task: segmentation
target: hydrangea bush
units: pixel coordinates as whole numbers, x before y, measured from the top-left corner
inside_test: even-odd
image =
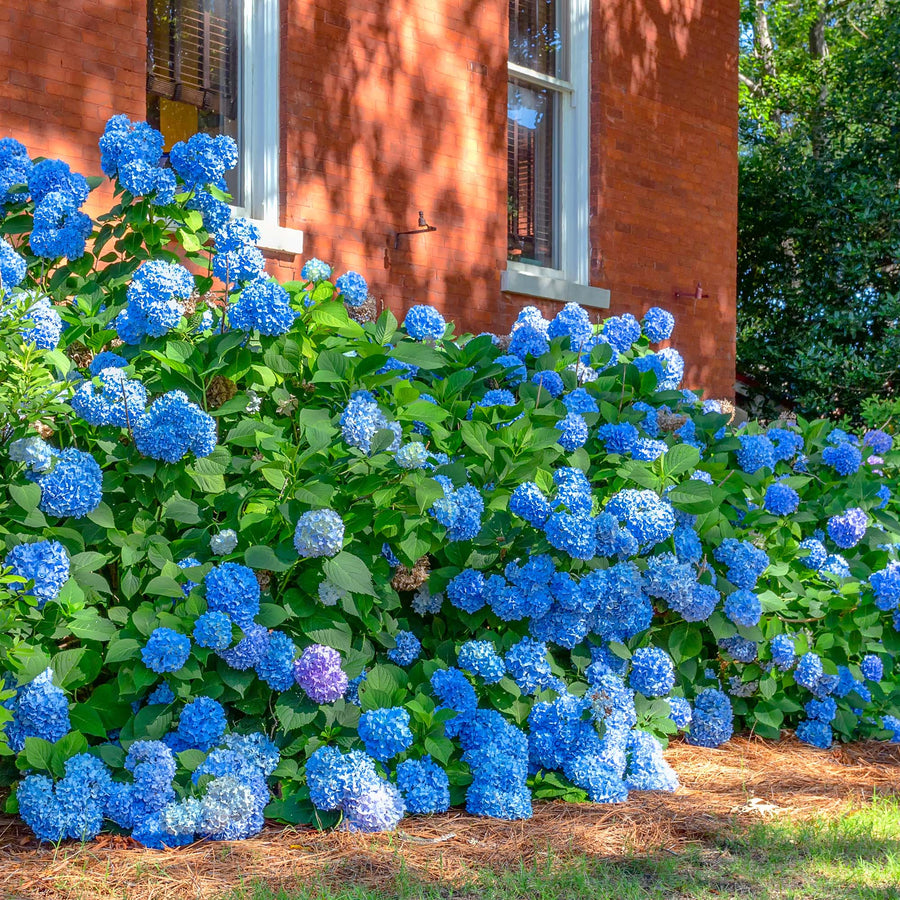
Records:
[[[900,524],[893,495],[899,453],[882,430],[854,436],[823,421],[732,426],[728,405],[680,388],[684,361],[668,343],[676,323],[663,309],[597,321],[571,303],[548,322],[535,308],[523,309],[509,337],[460,335],[434,308],[414,305],[402,324],[388,311],[374,320],[364,276],[308,259],[299,281],[279,285],[267,277],[255,227],[229,209],[222,176],[237,160],[231,139],[199,134],[161,158],[162,136],[146,125],[115,116],[99,144],[114,203],[94,222],[81,210],[94,184],[58,161],[33,161],[17,141],[0,140],[0,353],[7,369],[0,391],[0,464],[7,489],[0,505],[1,774],[16,809],[41,840],[88,839],[111,827],[153,847],[254,835],[265,818],[369,831],[394,828],[406,813],[425,814],[462,804],[475,815],[525,819],[535,798],[624,802],[631,790],[673,790],[678,779],[662,757],[663,742],[681,730],[697,746],[719,746],[738,728],[776,738],[786,726],[817,747],[860,736],[900,740],[895,654],[900,647]]]

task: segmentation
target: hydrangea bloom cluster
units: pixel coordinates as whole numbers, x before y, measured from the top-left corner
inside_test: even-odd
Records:
[[[448,476],[438,475],[434,478],[441,486],[444,492],[444,497],[436,499],[429,512],[439,524],[447,528],[447,539],[452,542],[470,540],[477,536],[481,528],[481,517],[484,511],[484,501],[478,489],[472,485],[466,484],[456,489]]]
[[[297,315],[290,305],[290,298],[286,290],[275,282],[262,278],[243,283],[237,300],[230,307],[228,313],[230,324],[238,330],[247,331],[257,330],[261,334],[269,336],[284,334],[290,330]]]
[[[190,655],[190,638],[166,627],[161,627],[156,628],[151,634],[141,652],[142,660],[147,667],[156,673],[175,672],[182,668]]]
[[[344,538],[344,524],[339,514],[331,509],[310,510],[302,514],[295,527],[293,542],[297,552],[302,558],[329,557],[336,555],[342,549]]]
[[[443,337],[446,326],[446,322],[438,310],[428,305],[415,305],[409,309],[404,320],[403,325],[409,335],[417,340],[437,340]]]
[[[194,277],[181,265],[158,260],[148,260],[142,264],[133,277],[127,292],[128,306],[120,312],[113,323],[121,340],[128,344],[139,344],[145,336],[160,337],[178,325],[184,313],[184,303],[191,295],[195,288]]]
[[[76,390],[69,402],[76,414],[91,424],[96,426],[109,425],[120,427],[128,427],[144,416],[147,402],[146,391],[141,383],[133,379],[128,379],[120,367],[108,367],[100,370],[95,377],[97,381],[84,381]]]
[[[17,591],[24,591],[37,599],[38,608],[42,609],[47,602],[56,599],[69,577],[70,567],[70,557],[64,546],[57,541],[43,541],[19,544],[11,549],[3,561],[3,566],[11,568],[13,574],[23,578],[27,582],[32,582],[31,586],[10,584],[10,588]]]
[[[371,453],[372,440],[379,431],[388,430],[393,432],[394,438],[387,449],[395,451],[401,446],[401,430],[398,423],[390,422],[381,411],[373,395],[367,391],[356,391],[352,395],[340,418],[340,423],[344,441],[350,446],[359,448],[366,454]]]
[[[832,516],[828,521],[828,534],[837,546],[843,549],[849,549],[856,546],[865,534],[868,524],[868,516],[863,509],[855,507],[847,510],[842,515]]]
[[[341,657],[337,650],[321,645],[312,645],[304,650],[299,659],[293,663],[293,676],[299,687],[316,703],[331,703],[343,696],[347,691],[348,679],[341,666]]]
[[[418,659],[421,651],[421,643],[417,637],[410,631],[400,631],[395,637],[395,647],[387,652],[388,659],[395,664],[402,667],[408,667]]]
[[[173,390],[155,399],[143,416],[133,423],[132,428],[136,447],[143,455],[170,463],[178,463],[189,451],[199,458],[209,456],[215,448],[217,439],[215,420],[189,399],[183,391]]]
[[[33,477],[41,489],[40,509],[48,514],[60,517],[70,516],[80,519],[98,508],[102,498],[102,473],[98,464],[90,454],[71,447],[60,451],[49,449],[53,461],[46,472],[37,471]]]
[[[26,737],[36,737],[54,743],[70,731],[69,704],[64,692],[53,683],[53,669],[47,668],[30,682],[18,688],[15,696],[2,704],[12,712],[13,718],[5,726],[6,739],[13,751],[20,752],[24,747]]]

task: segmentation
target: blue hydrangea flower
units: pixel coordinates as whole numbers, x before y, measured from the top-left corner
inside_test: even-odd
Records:
[[[888,611],[896,609],[900,603],[900,562],[890,561],[884,569],[873,573],[870,577],[870,583],[874,592],[875,604],[881,611]]]
[[[674,510],[668,500],[659,497],[655,492],[648,490],[624,489],[615,494],[607,503],[605,511],[624,523],[642,547],[650,548],[671,536],[676,524]]]
[[[3,562],[3,567],[11,567],[12,573],[32,582],[32,587],[28,588],[24,585],[9,584],[8,589],[19,592],[25,590],[27,594],[36,597],[38,601],[38,608],[42,609],[48,601],[57,599],[62,588],[68,579],[70,568],[70,557],[64,546],[57,541],[44,540],[31,543],[19,544],[10,550]]]
[[[465,569],[447,584],[446,593],[452,604],[463,611],[471,614],[481,609],[485,604],[484,590],[485,584],[484,577],[479,571],[472,569]]]
[[[216,701],[208,697],[198,697],[186,705],[180,714],[177,733],[188,748],[198,749],[207,752],[221,743],[227,724],[224,708]]]
[[[863,438],[863,445],[871,448],[873,452],[879,455],[883,455],[891,451],[893,444],[893,437],[885,432],[880,430],[873,430],[866,432]]]
[[[359,720],[358,733],[368,752],[373,758],[383,762],[388,760],[408,749],[412,744],[413,736],[409,726],[410,718],[408,711],[401,707],[373,709],[363,713]]]
[[[99,140],[99,148],[101,152],[101,169],[107,177],[114,178],[121,167],[136,160],[155,165],[163,153],[164,139],[162,134],[144,121],[131,122],[127,116],[119,114],[112,117],[106,123],[103,134]]]
[[[438,340],[442,338],[447,324],[439,311],[432,306],[426,305],[415,305],[409,309],[404,319],[403,326],[411,337],[417,340]]]
[[[33,167],[27,148],[18,141],[10,137],[0,138],[0,204],[5,205],[25,202],[28,196],[27,191],[16,191],[12,189],[21,186],[27,186]]]
[[[690,704],[685,698],[676,696],[668,697],[668,701],[670,708],[670,717],[677,727],[681,730],[685,730],[690,726],[692,719],[692,710]]]
[[[588,560],[594,557],[596,550],[595,525],[593,519],[588,515],[581,514],[575,515],[563,512],[554,512],[549,517],[544,527],[547,540],[554,548],[566,553],[575,559]]]
[[[829,517],[827,525],[829,535],[836,545],[843,549],[848,549],[856,546],[864,537],[868,524],[868,517],[865,511],[858,507],[847,509],[843,515]]]
[[[138,344],[143,336],[160,337],[178,325],[184,312],[183,304],[193,293],[195,286],[193,276],[181,265],[160,260],[151,260],[143,262],[134,275],[126,293],[128,304],[113,323],[124,343]]]
[[[293,542],[298,555],[304,558],[333,557],[342,549],[344,537],[344,523],[338,513],[332,509],[309,510],[300,516],[295,528]]]
[[[740,435],[739,439],[741,446],[737,453],[738,464],[744,472],[751,474],[763,468],[774,469],[776,461],[775,449],[771,440],[765,435]]]
[[[220,612],[225,614],[242,629],[246,629],[252,623],[260,608],[260,589],[259,584],[252,570],[242,565],[231,562],[224,562],[215,567],[206,575],[204,580],[207,605],[210,612]],[[211,627],[222,628],[221,624]]]
[[[187,398],[183,391],[173,390],[155,399],[145,414],[132,424],[135,445],[142,455],[170,463],[177,463],[190,451],[198,458],[210,455],[215,448],[217,439],[215,420]]]
[[[648,697],[664,696],[670,692],[675,682],[675,672],[673,663],[669,655],[659,647],[644,647],[635,650],[631,662],[632,667],[629,677],[629,684],[635,690]]]
[[[641,325],[631,313],[626,313],[620,316],[608,318],[605,322],[602,333],[616,353],[626,353],[631,347],[641,337]]]
[[[718,644],[723,650],[731,655],[737,662],[750,663],[756,660],[758,653],[758,647],[756,642],[739,635],[732,636],[718,640]]]
[[[165,681],[161,682],[147,698],[146,705],[167,705],[173,702],[175,698],[174,694],[170,686]]]
[[[645,314],[641,322],[643,333],[651,343],[657,343],[670,339],[675,323],[674,315],[663,309],[658,307],[651,307]]]
[[[89,216],[79,210],[79,205],[71,195],[55,191],[48,194],[36,205],[29,243],[33,253],[37,256],[52,259],[64,256],[70,260],[78,259],[84,255],[86,240],[92,230],[93,225]]]
[[[468,483],[456,489],[448,477],[437,474],[434,479],[443,487],[444,496],[435,501],[429,512],[439,524],[447,528],[447,538],[450,542],[470,540],[477,536],[481,529],[481,517],[484,511],[484,501],[478,489]]]
[[[238,161],[237,145],[231,136],[221,134],[214,136],[201,132],[193,135],[187,142],[177,142],[171,149],[169,157],[172,166],[189,190],[210,184],[217,185],[221,182],[225,173],[235,167]]]
[[[69,733],[70,725],[68,701],[63,691],[52,682],[53,672],[51,668],[47,668],[29,683],[19,688],[11,703],[6,701],[13,714],[13,719],[5,725],[7,741],[14,752],[23,750],[26,737],[38,737],[53,743]]]
[[[545,495],[534,482],[525,482],[517,487],[513,492],[510,498],[509,505],[510,512],[521,517],[537,528],[543,527],[552,511],[549,503]]]
[[[460,668],[483,680],[487,684],[493,684],[501,680],[506,673],[506,667],[503,660],[496,651],[493,644],[487,640],[481,641],[468,641],[461,646],[458,655],[458,664]]]
[[[265,652],[261,656],[255,665],[257,674],[273,691],[284,691],[290,689],[294,682],[293,664],[297,649],[294,643],[288,635],[280,631],[273,631],[268,636]]]
[[[664,379],[658,383],[658,390],[662,391],[677,390],[683,377],[685,365],[684,360],[679,352],[673,348],[667,348],[659,351],[658,355],[662,359],[666,374]]]
[[[632,790],[675,791],[679,785],[677,775],[664,758],[660,742],[651,734],[635,729],[628,736],[628,764],[624,778],[627,789]]]
[[[349,306],[355,308],[362,306],[368,298],[368,286],[364,277],[355,271],[349,271],[336,279],[335,287],[341,298]]]
[[[523,361],[529,356],[536,359],[549,351],[549,343],[546,332],[530,323],[525,323],[515,327],[512,331],[508,350],[509,354]]]
[[[816,538],[807,538],[802,541],[798,548],[798,557],[799,562],[808,568],[813,570],[817,570],[821,569],[827,559],[828,553],[823,543]],[[804,552],[804,555],[799,555],[800,552]]]
[[[731,583],[738,587],[753,591],[760,576],[769,564],[769,559],[766,553],[747,541],[739,541],[733,538],[725,538],[714,552],[715,559],[727,567],[726,576]]]
[[[94,511],[102,500],[102,473],[98,464],[90,454],[73,448],[67,448],[54,453],[54,463],[48,473],[37,475],[36,479],[41,489],[40,509],[47,514],[62,517],[69,516],[81,518]]]
[[[552,370],[542,370],[535,373],[531,379],[531,383],[539,386],[553,398],[559,397],[563,393],[564,385],[562,378],[558,373]]]
[[[790,486],[780,482],[770,484],[766,491],[763,502],[763,506],[769,513],[779,516],[791,515],[796,512],[800,501],[799,493]]]
[[[547,656],[547,649],[545,644],[526,636],[510,648],[505,657],[506,669],[524,694],[530,695],[541,689],[557,686],[558,680],[553,675]]]
[[[800,659],[794,672],[794,680],[800,685],[810,690],[814,689],[819,681],[824,675],[821,659],[818,655],[812,652],[807,652]]]
[[[395,457],[398,464],[401,468],[408,469],[419,469],[424,467],[428,460],[429,454],[425,444],[418,441],[410,441],[398,450]]]
[[[576,413],[570,412],[554,426],[561,432],[558,442],[566,452],[573,452],[585,444],[588,437],[588,427],[583,417]]]
[[[90,189],[84,176],[71,172],[69,165],[61,160],[45,159],[35,164],[29,176],[28,185],[33,201],[37,205],[51,193],[60,193],[71,198],[76,207],[80,207],[88,197]]]
[[[829,446],[823,450],[822,459],[825,464],[833,467],[840,475],[845,477],[853,474],[858,471],[862,462],[862,455],[859,449],[848,441],[834,446]]]
[[[96,377],[96,381],[85,381],[80,383],[69,403],[77,415],[94,426],[111,425],[119,427],[127,427],[144,416],[147,400],[146,391],[141,383],[135,380],[126,378],[119,367],[110,367],[100,371]]]
[[[733,735],[733,712],[730,698],[720,690],[709,688],[700,692],[694,702],[692,722],[686,740],[693,745],[712,748],[720,746]]]
[[[809,717],[829,724],[835,717],[837,713],[837,704],[833,698],[829,697],[823,700],[812,699],[805,704],[804,709]]]
[[[464,717],[473,713],[477,706],[477,698],[474,688],[462,672],[458,668],[437,669],[430,678],[430,684],[434,693],[441,701],[444,707],[453,710]]]
[[[312,645],[304,650],[299,659],[294,662],[293,672],[295,681],[304,692],[316,703],[331,703],[343,696],[347,691],[348,679],[341,667],[341,657],[337,651],[323,645]]]
[[[228,311],[229,321],[234,328],[243,331],[258,330],[262,335],[272,336],[287,333],[291,328],[297,315],[291,306],[288,292],[276,282],[262,278],[243,283],[236,302],[231,305]]]
[[[182,668],[190,655],[190,638],[166,627],[157,627],[151,634],[141,652],[142,659],[145,665],[156,673],[175,672]]]
[[[577,352],[583,352],[584,346],[590,343],[593,337],[593,328],[586,310],[576,303],[567,303],[557,314],[551,322],[547,330],[547,336],[551,339],[559,337],[568,337],[570,342],[570,349]]]
[[[597,431],[598,436],[604,444],[607,453],[624,454],[630,452],[639,438],[639,432],[633,424],[626,422],[621,423],[608,423],[599,427]]]
[[[793,666],[797,658],[795,648],[794,640],[790,635],[784,634],[780,634],[773,637],[770,643],[770,651],[774,665],[782,671],[786,671]]]
[[[828,749],[831,747],[833,738],[832,730],[829,724],[818,719],[808,719],[799,723],[796,729],[796,735],[799,740],[821,749]]]
[[[387,449],[395,452],[399,448],[402,435],[399,424],[388,420],[381,411],[373,395],[367,391],[356,391],[352,395],[340,418],[343,439],[349,446],[357,447],[367,454],[371,452],[371,442],[376,433],[381,430],[391,430],[394,434],[394,440]]]
[[[25,277],[27,270],[27,264],[24,258],[14,250],[5,238],[0,238],[0,284],[3,290],[7,291],[19,285]]]
[[[874,654],[869,654],[863,657],[860,666],[863,677],[868,681],[877,682],[881,682],[884,672],[883,662],[880,657]]]
[[[387,651],[387,656],[390,661],[397,665],[405,668],[413,664],[418,658],[421,652],[421,643],[417,637],[410,631],[399,631],[395,637],[395,647]]]
[[[430,756],[426,756],[419,760],[406,760],[398,765],[396,771],[397,785],[403,796],[407,811],[413,814],[428,814],[445,812],[450,806],[449,780],[445,771],[431,760]]]
[[[569,392],[562,398],[563,402],[569,411],[581,414],[592,413],[599,413],[599,408],[595,399],[589,394],[585,388],[579,387]]]
[[[239,671],[246,671],[257,666],[267,652],[270,639],[269,633],[265,627],[255,623],[251,623],[243,627],[243,636],[234,647],[222,651],[218,651],[218,655],[232,668]]]
[[[525,382],[527,376],[527,371],[525,366],[519,358],[510,354],[498,356],[494,361],[494,364],[500,366],[506,370],[501,379],[514,387]],[[482,401],[479,405],[484,406],[490,405]]]
[[[316,258],[310,258],[304,265],[301,271],[301,277],[304,281],[316,283],[328,280],[332,273],[332,267],[328,264]]]
[[[739,626],[752,627],[758,623],[762,615],[762,605],[757,595],[748,590],[739,589],[728,596],[725,600],[724,609],[726,617]]]

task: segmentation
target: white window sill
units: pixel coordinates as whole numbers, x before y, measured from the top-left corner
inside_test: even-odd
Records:
[[[610,294],[608,290],[577,283],[564,278],[543,274],[526,272],[519,268],[511,267],[501,272],[501,291],[560,302],[575,302],[585,306],[608,309],[610,305]]]
[[[261,249],[296,255],[302,255],[304,242],[304,232],[300,230],[282,227],[270,221],[257,219],[250,219],[251,223],[257,227],[260,233],[260,239],[257,244]]]

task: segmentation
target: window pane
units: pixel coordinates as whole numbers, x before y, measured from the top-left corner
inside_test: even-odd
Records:
[[[561,66],[562,41],[558,26],[556,0],[509,0],[509,62],[546,74],[562,77]]]
[[[554,233],[554,123],[558,95],[553,91],[510,82],[508,89],[508,259],[556,268]]]
[[[198,131],[230,134],[240,144],[239,113],[240,31],[239,0],[151,0],[148,4],[148,121],[163,133],[167,152],[175,142],[185,140]],[[240,165],[227,175],[228,188],[237,204],[241,205]]]

